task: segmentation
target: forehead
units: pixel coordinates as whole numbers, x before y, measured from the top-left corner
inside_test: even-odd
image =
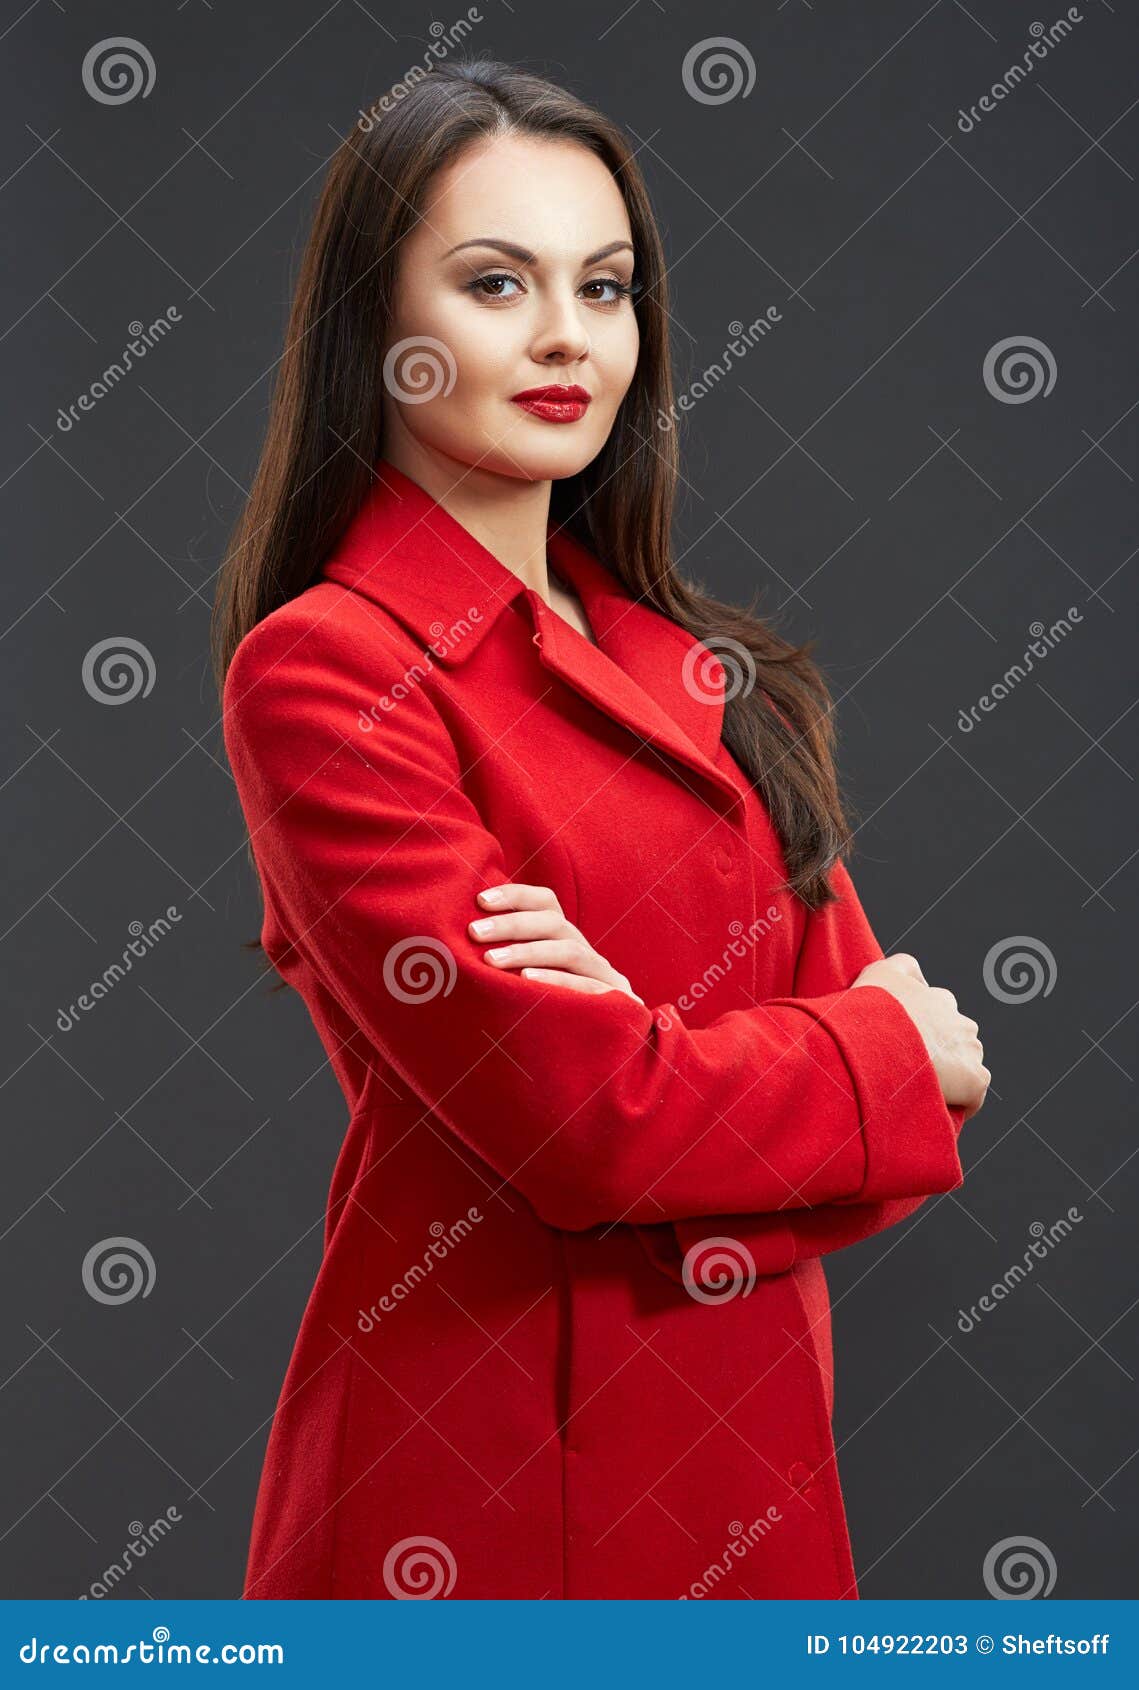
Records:
[[[427,248],[443,251],[468,238],[496,236],[525,245],[541,259],[576,261],[588,252],[616,240],[633,238],[623,196],[607,165],[584,146],[570,141],[510,135],[473,143],[437,173],[429,187],[422,220],[416,227],[415,236]]]

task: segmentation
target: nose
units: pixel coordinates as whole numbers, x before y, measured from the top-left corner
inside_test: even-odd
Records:
[[[583,316],[585,308],[570,287],[548,289],[542,300],[532,353],[536,360],[545,363],[567,363],[576,361],[588,354],[592,343]]]

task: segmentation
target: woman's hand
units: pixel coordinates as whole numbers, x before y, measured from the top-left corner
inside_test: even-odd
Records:
[[[524,977],[585,992],[621,991],[643,1003],[628,981],[588,944],[581,932],[566,919],[555,894],[547,887],[517,883],[507,883],[480,891],[477,899],[486,909],[501,912],[470,921],[469,932],[478,941],[495,941],[495,948],[484,953],[490,966],[520,969]]]
[[[916,959],[908,953],[895,953],[864,967],[851,986],[879,985],[891,993],[909,1013],[923,1039],[939,1079],[946,1104],[965,1106],[965,1119],[976,1113],[984,1102],[992,1075],[983,1064],[983,1047],[978,1037],[978,1023],[959,1013],[955,996],[946,988],[929,986]]]

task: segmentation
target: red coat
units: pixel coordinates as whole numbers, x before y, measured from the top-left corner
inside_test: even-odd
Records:
[[[598,646],[567,624],[406,475],[386,465],[320,579],[243,639],[226,678],[224,736],[263,882],[265,950],[307,1003],[351,1111],[329,1193],[323,1257],[275,1413],[258,1496],[244,1594],[254,1598],[857,1597],[833,1442],[830,1314],[820,1256],[878,1232],[959,1183],[961,1109],[948,1110],[915,1023],[884,988],[845,989],[880,950],[844,868],[832,872],[841,900],[815,913],[777,889],[784,863],[765,808],[721,742],[724,672],[688,634],[640,602],[579,542],[551,533],[549,559],[580,595]],[[494,968],[468,930],[478,890],[511,879],[553,887],[567,916],[640,994],[582,994]]]

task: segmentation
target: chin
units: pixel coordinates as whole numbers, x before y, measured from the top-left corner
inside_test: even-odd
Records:
[[[603,442],[590,442],[589,447],[578,446],[571,450],[564,446],[559,450],[514,450],[507,456],[500,441],[488,441],[486,450],[457,460],[465,467],[515,480],[530,482],[553,481],[569,478],[581,471],[600,452]]]
[[[579,474],[603,449],[612,425],[612,416],[583,418],[580,423],[552,424],[532,418],[510,405],[503,417],[496,407],[483,423],[467,412],[461,422],[425,429],[426,417],[416,419],[422,426],[413,432],[421,447],[452,460],[459,473],[468,470],[526,482],[557,481]],[[444,419],[432,419],[439,425]]]
[[[536,441],[523,441],[519,432],[512,435],[509,441],[491,445],[484,466],[503,474],[532,481],[565,479],[580,473],[603,449],[608,435],[593,428],[587,433],[577,431],[578,425],[533,422],[532,431],[544,431],[544,437]]]

